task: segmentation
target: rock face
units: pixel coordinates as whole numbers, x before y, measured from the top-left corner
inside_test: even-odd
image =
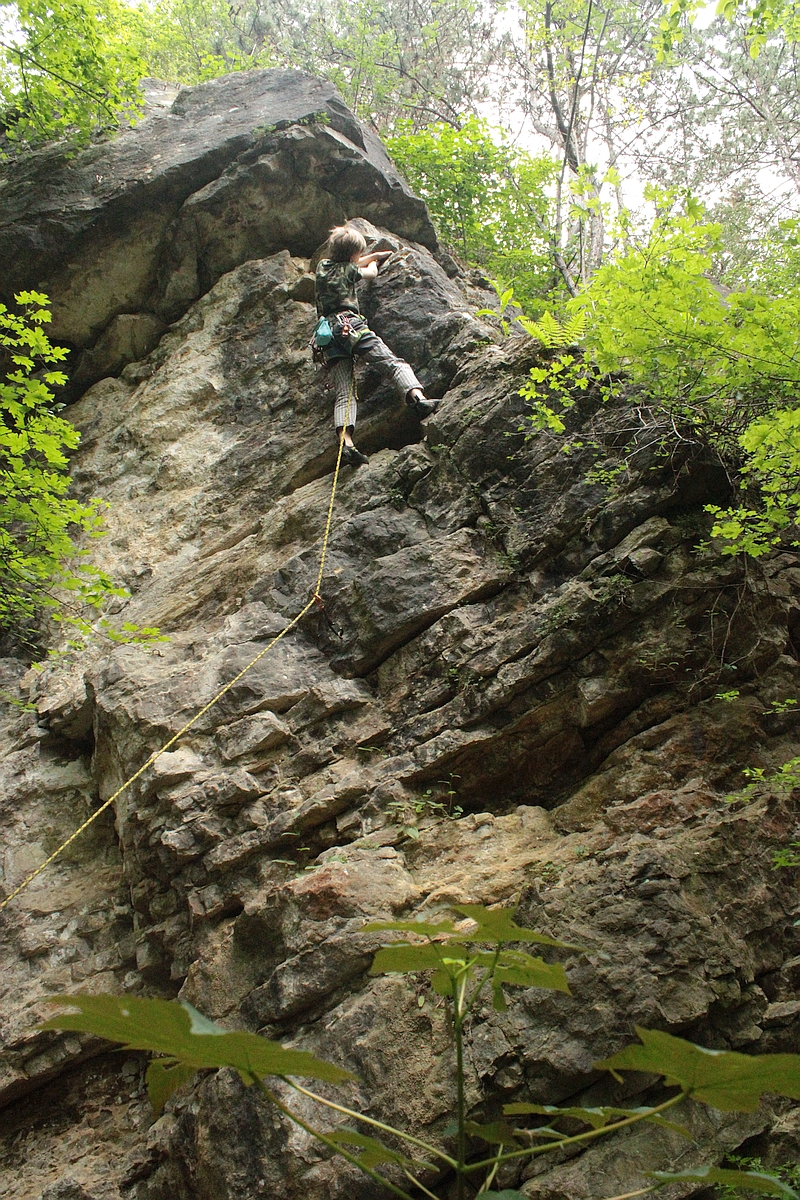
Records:
[[[61,144],[0,168],[0,259],[3,263],[0,300],[8,302],[16,291],[33,287],[53,296],[53,337],[83,352],[72,380],[83,387],[152,350],[162,330],[233,266],[285,249],[308,257],[322,243],[330,226],[358,213],[435,249],[436,238],[424,205],[409,192],[376,137],[358,123],[329,84],[292,71],[253,71],[233,74],[181,92],[169,107],[151,102],[137,128],[76,156]]]
[[[798,793],[764,786],[731,805],[744,766],[774,768],[800,753],[796,699],[800,650],[800,557],[788,548],[758,570],[703,547],[704,504],[724,496],[725,480],[648,415],[585,398],[575,413],[571,454],[548,432],[526,437],[519,389],[539,351],[528,339],[499,337],[473,314],[486,300],[439,264],[426,214],[327,86],[292,73],[234,76],[179,95],[174,109],[53,172],[51,192],[16,193],[9,212],[32,233],[14,242],[13,287],[48,282],[68,336],[109,367],[70,410],[84,437],[73,467],[78,492],[108,499],[108,534],[93,553],[132,592],[119,617],[169,634],[156,648],[97,643],[35,672],[8,658],[2,670],[2,883],[7,893],[282,631],[306,603],[315,583],[334,465],[330,392],[307,352],[314,289],[308,263],[331,220],[359,211],[400,251],[363,296],[371,326],[414,364],[442,407],[425,429],[369,370],[361,375],[358,438],[371,463],[340,474],[322,600],[100,818],[4,912],[0,1154],[5,1196],[49,1200],[336,1200],[379,1197],[377,1186],[326,1155],[226,1071],[200,1080],[153,1123],[142,1089],[143,1061],[72,1036],[36,1032],[44,995],[83,990],[184,997],[221,1023],[293,1041],[353,1070],[359,1082],[341,1093],[378,1116],[438,1139],[453,1114],[454,1079],[445,1013],[427,980],[367,975],[377,938],[359,932],[366,919],[435,912],[450,903],[517,904],[520,921],[587,948],[567,962],[572,997],[515,989],[508,1012],[476,1011],[470,1031],[467,1089],[474,1116],[492,1120],[508,1100],[636,1103],[650,1095],[646,1078],[620,1088],[591,1065],[631,1040],[633,1024],[669,1029],[709,1046],[757,1053],[796,1047],[800,953],[794,872],[773,869],[772,854],[798,836]],[[653,1127],[556,1163],[545,1158],[496,1180],[538,1200],[596,1200],[646,1186],[645,1171],[689,1162],[685,1139]],[[777,1161],[797,1155],[797,1113],[765,1108],[753,1116],[692,1112],[691,1162],[713,1162],[745,1143]],[[153,213],[146,258],[131,263],[122,212]],[[51,255],[54,220],[74,240]],[[114,302],[110,262],[126,275]],[[24,180],[44,170],[47,154],[25,166]],[[102,175],[102,204],[85,181]]]

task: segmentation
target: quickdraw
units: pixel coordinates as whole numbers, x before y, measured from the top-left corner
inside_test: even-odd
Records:
[[[329,628],[339,640],[343,640],[343,635],[341,631],[337,629],[327,612],[323,599],[316,591],[312,598],[316,607],[325,620]]]

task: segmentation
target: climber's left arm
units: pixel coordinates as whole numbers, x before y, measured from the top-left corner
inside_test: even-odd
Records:
[[[373,265],[377,266],[391,256],[393,252],[389,250],[385,251],[375,251],[360,256],[355,260],[357,266],[363,270]]]

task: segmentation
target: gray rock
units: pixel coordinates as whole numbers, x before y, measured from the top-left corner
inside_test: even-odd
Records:
[[[4,265],[0,299],[8,303],[16,292],[30,287],[48,293],[53,301],[52,337],[89,352],[78,362],[77,382],[84,385],[140,357],[166,321],[177,317],[224,273],[242,263],[288,247],[292,253],[310,255],[325,239],[329,227],[355,210],[433,248],[437,241],[424,205],[410,193],[388,159],[379,141],[358,123],[329,84],[292,70],[238,72],[180,92],[169,107],[151,105],[140,124],[75,155],[62,143],[0,166],[3,212],[0,222],[0,257]]]
[[[92,1200],[90,1194],[78,1183],[74,1179],[65,1178],[45,1188],[41,1195],[41,1200]]]

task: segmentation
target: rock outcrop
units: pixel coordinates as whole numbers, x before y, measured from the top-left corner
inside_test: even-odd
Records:
[[[18,290],[34,288],[53,296],[53,337],[82,352],[72,363],[72,386],[83,387],[146,355],[167,325],[233,266],[285,249],[308,257],[324,241],[329,227],[357,213],[434,249],[437,240],[424,206],[400,179],[377,138],[354,118],[330,85],[292,70],[238,73],[183,91],[166,107],[155,85],[146,89],[145,118],[133,129],[76,156],[65,143],[40,151],[0,169],[0,260],[3,264],[0,300],[7,302]]]
[[[369,324],[413,364],[442,407],[424,428],[368,370],[361,378],[359,440],[371,463],[341,473],[322,602],[252,670],[4,912],[0,1159],[5,1196],[49,1200],[377,1199],[376,1186],[323,1154],[226,1071],[202,1079],[153,1124],[142,1088],[143,1062],[77,1037],[36,1032],[43,996],[77,989],[185,997],[220,1022],[296,1042],[355,1071],[350,1097],[380,1116],[439,1138],[453,1111],[453,1075],[444,1010],[426,981],[367,975],[376,937],[359,932],[366,918],[428,913],[451,903],[518,904],[520,921],[587,948],[567,961],[572,996],[517,990],[507,1013],[476,1011],[469,1035],[468,1094],[475,1115],[492,1118],[507,1100],[607,1102],[650,1095],[646,1078],[621,1089],[591,1065],[631,1040],[633,1024],[671,1029],[706,1045],[758,1052],[796,1048],[800,954],[795,873],[773,869],[772,854],[798,836],[798,793],[766,786],[730,804],[745,767],[775,768],[800,752],[796,708],[800,651],[800,557],[789,547],[757,570],[704,545],[705,504],[725,496],[725,477],[648,413],[586,397],[575,411],[571,453],[549,432],[528,436],[519,389],[540,352],[529,339],[501,337],[474,313],[487,300],[441,255],[425,212],[328,86],[287,72],[238,75],[180,94],[172,109],[58,167],[50,151],[27,163],[9,209],[9,286],[46,286],[55,296],[60,335],[84,350],[78,370],[93,384],[70,409],[84,436],[73,465],[77,490],[108,500],[108,532],[95,557],[131,590],[119,619],[161,627],[170,639],[154,647],[97,643],[35,672],[3,659],[2,883],[7,892],[247,664],[305,605],[315,580],[334,464],[330,392],[306,350],[313,318],[310,260],[332,220],[360,214],[368,231],[402,250],[364,295]],[[644,1186],[644,1171],[687,1161],[687,1142],[652,1125],[624,1141],[508,1172],[500,1182],[538,1200],[597,1200]],[[714,1162],[746,1143],[766,1156],[799,1146],[795,1111],[766,1108],[753,1115],[693,1113],[691,1161]]]

